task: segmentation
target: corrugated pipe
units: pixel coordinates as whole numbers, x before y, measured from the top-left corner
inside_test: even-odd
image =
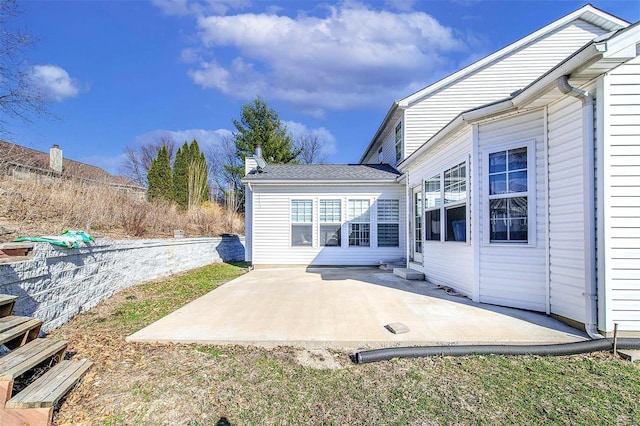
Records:
[[[422,357],[445,356],[492,355],[528,355],[551,356],[560,356],[613,350],[613,339],[601,339],[562,344],[538,345],[471,345],[402,347],[388,348],[357,352],[352,358],[356,364],[361,364],[393,359],[394,358],[413,358]],[[617,349],[640,349],[640,339],[632,338],[618,338],[616,341]]]

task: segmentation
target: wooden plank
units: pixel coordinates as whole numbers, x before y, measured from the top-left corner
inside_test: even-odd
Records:
[[[9,242],[7,243],[0,243],[0,250],[9,249],[33,249],[36,243],[32,242]]]
[[[12,313],[15,302],[18,298],[18,296],[4,294],[0,294],[0,317],[4,317]]]
[[[66,348],[68,343],[66,341],[38,338],[6,355],[0,359],[0,380],[6,381],[12,380],[47,359],[58,355],[62,355]]]
[[[42,321],[34,318],[26,317],[9,316],[7,317],[0,318],[0,344],[4,344],[10,349],[14,349],[27,343],[28,342],[37,338],[42,325]]]
[[[77,361],[65,360],[57,364],[30,385],[6,403],[6,407],[11,409],[42,408],[53,407],[82,377],[91,367],[93,363],[85,359]]]

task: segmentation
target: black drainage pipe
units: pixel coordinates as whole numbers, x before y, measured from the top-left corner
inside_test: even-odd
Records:
[[[613,349],[613,339],[597,339],[593,340],[562,344],[538,345],[470,345],[448,346],[428,346],[387,348],[357,352],[353,357],[355,363],[360,364],[388,360],[395,358],[409,358],[439,356],[495,355],[526,355],[557,356],[578,354],[602,351],[608,351]],[[640,349],[640,339],[630,338],[617,338],[617,350]]]

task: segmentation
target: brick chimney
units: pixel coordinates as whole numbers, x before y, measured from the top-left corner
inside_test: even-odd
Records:
[[[62,149],[55,143],[50,149],[50,169],[57,173],[61,174],[63,170],[63,156]]]

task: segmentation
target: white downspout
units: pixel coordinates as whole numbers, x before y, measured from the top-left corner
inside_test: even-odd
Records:
[[[544,146],[544,163],[545,171],[544,177],[545,199],[545,284],[545,308],[547,316],[551,314],[551,274],[550,255],[551,249],[550,244],[550,227],[551,223],[549,214],[550,208],[550,204],[549,173],[549,138],[548,131],[549,119],[548,108],[546,105],[544,108],[543,140]]]
[[[404,173],[405,177],[405,218],[406,216],[405,225],[405,268],[409,268],[411,252],[412,248],[411,236],[412,212],[412,206],[413,200],[410,186],[409,171]]]
[[[590,338],[595,339],[605,338],[597,330],[597,298],[595,228],[595,208],[594,171],[595,167],[594,150],[594,136],[593,97],[589,92],[571,86],[568,81],[568,76],[563,76],[557,79],[557,87],[563,93],[577,98],[582,101],[583,115],[583,157],[586,161],[584,173],[585,190],[583,191],[584,203],[584,217],[585,225],[584,229],[585,247],[585,290],[584,295],[586,299],[585,306],[586,310],[585,329]]]

